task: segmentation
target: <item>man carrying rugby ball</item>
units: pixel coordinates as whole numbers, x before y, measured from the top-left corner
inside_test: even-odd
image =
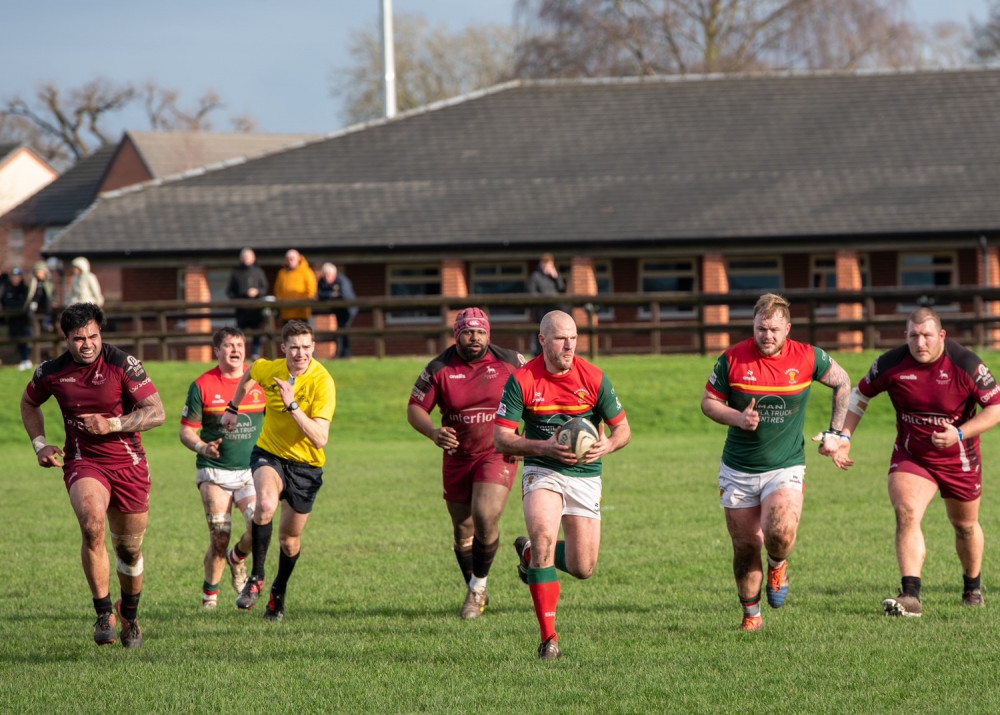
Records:
[[[592,576],[598,559],[601,532],[602,456],[626,447],[631,439],[631,430],[624,410],[608,377],[601,369],[576,355],[577,327],[571,315],[559,310],[547,313],[541,321],[539,335],[542,353],[509,377],[494,422],[494,440],[500,453],[525,457],[522,481],[523,505],[528,536],[516,539],[520,576],[529,586],[541,632],[538,656],[545,661],[562,657],[555,625],[560,590],[557,569],[584,580]],[[611,433],[601,436],[580,460],[569,445],[560,444],[555,432],[569,417],[584,416],[596,425],[603,421]],[[522,420],[525,426],[523,435],[516,432]],[[561,525],[566,540],[557,539]]]

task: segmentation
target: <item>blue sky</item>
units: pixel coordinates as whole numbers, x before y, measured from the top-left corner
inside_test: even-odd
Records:
[[[294,0],[289,3],[227,0],[114,3],[104,0],[88,3],[66,0],[21,0],[6,7],[0,44],[0,99],[30,95],[40,82],[51,81],[68,90],[101,75],[119,81],[154,81],[158,86],[180,90],[181,105],[191,105],[208,89],[216,90],[227,103],[226,114],[250,114],[258,120],[260,131],[325,133],[342,128],[341,106],[329,93],[330,74],[350,64],[347,49],[352,31],[378,27],[382,0]],[[469,24],[511,23],[515,0],[392,0],[394,14],[421,15],[434,25],[444,25],[455,31]],[[988,13],[989,0],[908,0],[915,20],[921,23],[951,20],[965,25],[971,16],[982,21]],[[146,129],[141,115],[134,116],[123,128]],[[230,129],[220,114],[215,121],[217,131]]]

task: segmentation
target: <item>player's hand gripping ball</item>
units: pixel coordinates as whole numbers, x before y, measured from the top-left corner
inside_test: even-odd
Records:
[[[578,460],[583,460],[588,450],[599,438],[599,433],[596,427],[588,420],[582,417],[572,417],[556,430],[556,439],[559,444],[567,446],[573,450]]]

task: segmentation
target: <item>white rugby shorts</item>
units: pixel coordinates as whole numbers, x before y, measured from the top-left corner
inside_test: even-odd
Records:
[[[537,466],[525,466],[522,475],[522,495],[538,489],[543,489],[561,494],[563,498],[563,515],[572,515],[601,520],[600,510],[602,495],[602,480],[600,476],[588,477],[567,476],[556,471]]]
[[[804,486],[805,465],[799,465],[757,473],[748,473],[733,469],[721,461],[718,480],[722,507],[731,509],[752,508],[760,505],[761,501],[776,491],[782,489],[794,489],[802,493]]]
[[[239,470],[227,470],[209,467],[197,469],[197,482],[199,486],[204,482],[210,482],[230,492],[236,502],[256,495],[251,469]]]

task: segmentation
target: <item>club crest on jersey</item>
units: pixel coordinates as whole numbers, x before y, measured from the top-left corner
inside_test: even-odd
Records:
[[[797,382],[799,373],[800,372],[798,368],[790,368],[785,371],[785,373],[791,385]]]

